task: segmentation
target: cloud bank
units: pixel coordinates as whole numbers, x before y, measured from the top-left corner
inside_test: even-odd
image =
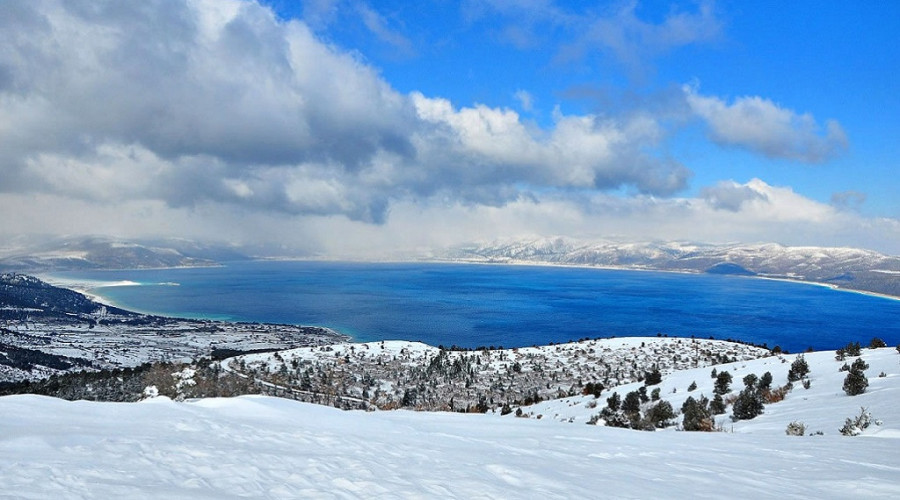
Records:
[[[719,144],[739,147],[763,154],[771,158],[779,158],[812,163],[820,163],[831,158],[845,150],[848,144],[847,135],[836,120],[827,120],[822,128],[811,114],[800,114],[779,106],[771,101],[757,96],[739,97],[730,104],[719,98],[699,95],[695,89],[685,86],[685,94],[692,111],[708,125],[710,137]]]
[[[628,185],[639,192],[666,195],[684,188],[689,172],[684,166],[651,153],[663,136],[659,124],[650,116],[626,119],[558,115],[550,131],[530,127],[514,111],[480,106],[457,108],[444,99],[396,92],[375,70],[351,55],[320,41],[301,21],[280,22],[269,10],[251,2],[93,2],[89,4],[49,1],[13,1],[0,29],[13,41],[0,57],[2,76],[0,111],[12,125],[0,138],[5,190],[38,192],[109,201],[120,199],[159,200],[173,207],[190,207],[202,202],[216,202],[299,215],[343,215],[355,220],[382,223],[392,201],[439,196],[460,202],[499,205],[542,188],[613,189]]]
[[[102,233],[130,237],[170,235],[248,243],[261,242],[316,253],[354,256],[502,237],[563,234],[579,237],[771,241],[832,244],[844,237],[899,254],[900,231],[894,219],[874,220],[838,208],[855,203],[862,195],[837,193],[832,207],[756,179],[743,184],[728,180],[700,189],[697,197],[685,197],[693,171],[668,152],[668,140],[684,122],[647,109],[620,113],[566,114],[557,109],[549,126],[539,127],[512,109],[451,102],[443,97],[399,92],[359,56],[323,41],[303,21],[278,19],[270,9],[250,1],[226,0],[109,1],[9,0],[0,19],[0,177],[0,208],[4,214],[0,233]],[[837,121],[824,123],[757,96],[727,101],[684,86],[676,96],[691,119],[703,121],[713,142],[773,157],[806,162],[822,162],[846,148],[847,138]],[[695,13],[673,13],[656,26],[638,21],[633,3],[591,20],[591,27],[610,19],[624,20],[620,40],[593,40],[626,60],[628,52],[658,52],[718,35],[718,21],[705,4]],[[359,3],[368,26],[389,44],[413,49],[382,15]],[[336,6],[330,1],[308,4],[325,25]],[[523,90],[516,94],[524,112],[532,107],[532,96]],[[556,9],[547,16],[561,27],[572,20]]]

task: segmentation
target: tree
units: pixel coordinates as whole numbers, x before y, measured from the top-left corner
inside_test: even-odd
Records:
[[[619,410],[621,402],[621,398],[615,391],[611,396],[607,398],[606,403],[607,401],[607,407],[610,411],[615,412]]]
[[[859,395],[865,392],[868,385],[868,380],[863,371],[859,370],[855,370],[851,368],[843,383],[843,388],[844,392],[851,396]]]
[[[733,379],[731,375],[728,371],[723,371],[717,375],[716,380],[714,387],[714,393],[721,395],[727,394],[730,390],[730,384]]]
[[[732,420],[747,420],[752,419],[763,413],[764,405],[759,391],[754,388],[748,386],[740,392],[733,405],[733,409]]]
[[[844,351],[847,356],[859,356],[861,353],[861,347],[859,342],[850,342],[845,346]]]
[[[869,365],[861,358],[857,358],[850,367],[850,370],[863,371],[869,368]]]
[[[582,395],[592,395],[596,398],[599,398],[604,387],[602,383],[598,382],[597,383],[589,382],[584,387],[582,391]]]
[[[794,382],[799,380],[807,375],[810,371],[808,364],[802,354],[799,354],[792,364],[788,372],[788,381]]]
[[[882,348],[887,346],[887,345],[883,339],[876,337],[875,337],[870,341],[869,348],[871,349]]]
[[[655,369],[646,373],[644,383],[646,386],[657,385],[661,383],[662,377],[661,372],[657,369]]]
[[[697,389],[697,386],[696,381],[694,381],[688,386],[687,391],[690,392],[691,392]]]
[[[726,409],[726,405],[723,398],[721,394],[716,394],[710,404],[710,411],[715,415],[720,415],[725,413]]]
[[[770,389],[772,381],[773,381],[773,377],[771,373],[767,371],[762,376],[759,381],[758,386],[760,390],[766,390]]]
[[[655,428],[663,428],[670,425],[670,421],[676,417],[673,407],[668,401],[661,401],[647,410],[645,419],[649,425]]]
[[[641,399],[639,394],[637,391],[633,391],[626,394],[621,407],[623,413],[628,416],[632,416],[640,412]]]
[[[755,388],[757,383],[759,379],[756,375],[751,373],[745,376],[742,380],[746,388]]]
[[[700,401],[696,400],[692,397],[688,397],[683,404],[681,408],[683,416],[682,428],[686,431],[711,431],[714,427],[714,421],[708,406],[708,401],[705,397],[701,396]]]

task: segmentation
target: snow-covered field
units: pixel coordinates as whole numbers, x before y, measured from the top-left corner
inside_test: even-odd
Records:
[[[808,353],[811,387],[805,390],[799,383],[783,402],[766,405],[764,415],[734,424],[734,432],[645,432],[586,425],[576,420],[600,408],[585,410],[590,396],[541,403],[526,410],[546,415],[542,419],[486,414],[429,413],[404,411],[350,412],[282,399],[254,396],[175,403],[162,397],[139,403],[68,402],[37,396],[0,397],[0,497],[27,498],[346,498],[369,497],[392,498],[599,498],[900,498],[900,355],[892,348],[862,351],[868,364],[869,391],[851,398],[840,389],[844,375],[832,352]],[[709,367],[668,374],[660,385],[663,397],[678,408],[693,380],[699,387],[690,394],[711,393]],[[729,363],[716,368],[734,374],[733,390],[740,389],[743,375],[771,371],[776,386],[782,384],[794,355]],[[864,405],[883,423],[854,438],[837,433],[845,418],[857,414]],[[806,423],[810,432],[822,431],[823,435],[785,436],[785,424],[796,419]]]

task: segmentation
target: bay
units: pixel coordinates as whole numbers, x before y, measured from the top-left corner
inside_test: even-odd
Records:
[[[880,337],[893,346],[900,342],[900,301],[804,284],[747,277],[565,267],[414,263],[375,263],[253,261],[229,263],[223,267],[55,273],[55,279],[93,284],[90,291],[125,309],[170,316],[327,326],[360,341],[396,339],[421,341],[433,345],[521,347],[609,336],[669,336],[729,339],[781,347],[794,352],[808,349],[834,349],[854,340],[867,344],[872,337]],[[132,286],[105,286],[128,281]]]

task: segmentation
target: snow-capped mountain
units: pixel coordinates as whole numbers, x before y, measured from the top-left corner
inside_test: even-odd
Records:
[[[575,265],[696,272],[711,272],[735,274],[750,274],[832,284],[843,288],[900,296],[900,257],[881,254],[870,250],[839,247],[789,247],[774,243],[717,245],[677,242],[622,243],[605,241],[588,242],[558,237],[531,240],[464,245],[447,251],[443,257],[450,260],[478,262]]]
[[[26,243],[0,250],[0,270],[36,272],[50,270],[162,268],[169,267],[193,267],[214,265],[220,261],[246,258],[241,254],[227,248],[197,244],[188,240],[172,239],[141,242],[101,237],[77,237],[56,239],[37,243]]]

